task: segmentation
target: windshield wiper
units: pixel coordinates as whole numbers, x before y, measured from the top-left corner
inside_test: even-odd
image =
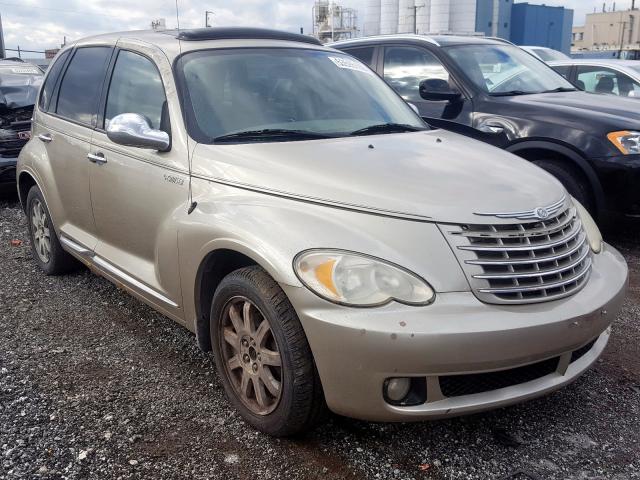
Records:
[[[577,91],[577,88],[567,87],[559,87],[557,88],[540,92],[541,93],[553,93],[568,92]]]
[[[510,90],[512,91],[498,92],[493,92],[488,94],[491,96],[509,96],[526,95],[540,93],[538,92],[527,91],[517,90]]]
[[[233,142],[239,140],[249,140],[258,141],[266,139],[280,139],[284,140],[291,139],[301,140],[310,139],[315,139],[334,138],[330,135],[328,135],[304,130],[284,129],[261,129],[259,130],[250,130],[233,133],[220,136],[214,138],[212,142],[217,143]]]
[[[354,131],[349,134],[352,136],[357,136],[380,133],[389,133],[412,132],[425,130],[427,129],[406,124],[390,123],[386,123],[380,124],[373,125]]]

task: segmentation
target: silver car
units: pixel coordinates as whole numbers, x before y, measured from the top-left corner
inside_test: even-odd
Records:
[[[339,414],[375,421],[423,420],[459,415],[504,406],[545,394],[577,379],[603,352],[627,285],[627,267],[619,252],[605,243],[589,214],[554,178],[535,166],[508,153],[449,132],[430,130],[410,107],[364,64],[309,37],[267,30],[223,28],[196,30],[120,33],[84,39],[64,48],[49,70],[34,114],[32,138],[19,156],[18,177],[21,202],[28,217],[34,261],[49,275],[62,274],[81,262],[195,333],[200,348],[214,351],[218,372],[231,403],[252,426],[273,435],[291,435],[316,425],[326,408]]]
[[[548,62],[551,67],[581,89],[591,93],[605,94],[640,99],[640,62],[633,60],[605,59],[577,59]]]

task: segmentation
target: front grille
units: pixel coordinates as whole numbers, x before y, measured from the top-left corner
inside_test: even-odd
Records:
[[[575,208],[571,206],[551,219],[512,224],[486,224],[440,225],[462,265],[476,296],[487,303],[529,303],[553,300],[574,294],[586,284],[591,270],[591,255],[587,238]]]
[[[439,379],[441,391],[445,397],[454,397],[468,395],[485,392],[529,382],[555,372],[558,366],[559,358],[555,357],[544,361],[520,367],[502,371],[463,375],[456,375],[440,376]]]
[[[25,107],[20,109],[0,111],[0,157],[13,158],[18,156],[22,148],[27,142],[29,138],[20,138],[19,135],[22,132],[29,132],[31,128],[31,119],[33,112],[33,107]]]

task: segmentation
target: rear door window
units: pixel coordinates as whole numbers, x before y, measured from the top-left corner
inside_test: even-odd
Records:
[[[59,92],[56,113],[65,118],[87,125],[93,125],[93,120],[96,114],[98,102],[112,49],[111,47],[82,47],[76,51],[63,77]]]

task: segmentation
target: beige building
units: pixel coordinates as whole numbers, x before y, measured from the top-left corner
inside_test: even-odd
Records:
[[[572,50],[610,50],[640,48],[640,10],[632,10],[587,14],[585,26],[574,27],[572,31]]]

